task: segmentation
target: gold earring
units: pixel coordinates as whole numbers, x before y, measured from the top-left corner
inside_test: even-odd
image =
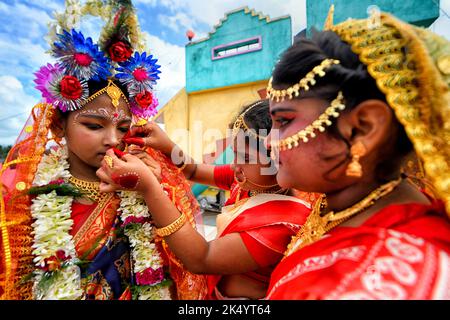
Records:
[[[244,173],[242,173],[242,174],[244,178],[244,180],[242,181],[238,180],[237,175],[236,177],[236,173],[234,173],[234,178],[237,183],[241,186],[245,184],[247,180],[247,179]]]
[[[352,156],[352,159],[346,170],[346,175],[350,177],[355,177],[360,178],[362,175],[362,167],[360,163],[359,162],[360,158],[366,154],[366,148],[362,142],[358,142],[352,146],[350,151]]]

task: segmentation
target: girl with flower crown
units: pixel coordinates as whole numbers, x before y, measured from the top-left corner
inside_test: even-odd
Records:
[[[132,155],[118,157],[109,151],[107,155],[113,158],[109,164],[105,162],[97,174],[102,179],[101,190],[106,192],[131,187],[142,194],[149,207],[156,225],[161,228],[156,231],[164,236],[168,245],[189,270],[196,273],[207,274],[209,299],[260,299],[265,297],[270,273],[279,261],[291,238],[299,229],[310,211],[310,203],[293,196],[289,189],[282,188],[277,184],[275,172],[264,144],[264,139],[271,126],[268,100],[260,100],[243,108],[231,125],[234,156],[234,164],[219,166],[194,163],[187,155],[180,153],[182,161],[176,161],[179,149],[155,123],[149,123],[144,126],[132,129],[125,141],[142,146],[147,146],[159,149],[168,157],[178,164],[179,168],[191,181],[211,185],[231,191],[231,195],[216,220],[218,238],[208,242],[191,226],[184,223],[185,219],[177,207],[164,198],[153,173]],[[125,186],[124,179],[132,180],[134,176],[134,184]],[[287,215],[291,210],[297,213]]]
[[[0,297],[4,299],[198,299],[206,295],[204,278],[188,273],[156,234],[151,215],[141,195],[135,192],[100,192],[97,171],[109,149],[121,155],[125,146],[122,141],[132,125],[141,122],[155,112],[156,101],[151,93],[160,72],[155,58],[145,53],[133,52],[132,29],[121,23],[134,16],[131,3],[109,9],[113,33],[103,35],[100,47],[75,30],[63,30],[52,39],[52,54],[57,61],[55,65],[45,65],[36,74],[36,86],[42,93],[44,101],[33,108],[32,113],[17,141],[6,158],[1,170],[0,225]],[[159,176],[159,185],[165,197],[180,207],[190,223],[194,224],[193,216],[198,209],[187,182],[161,153],[150,150],[145,153],[141,152],[136,159]]]
[[[450,299],[450,160],[449,118],[450,42],[427,30],[409,25],[383,12],[375,25],[373,18],[347,21],[332,27],[329,18],[326,31],[315,34],[311,39],[300,39],[285,52],[275,67],[268,88],[273,126],[279,133],[278,137],[269,135],[268,140],[274,157],[280,163],[277,179],[280,185],[325,194],[315,204],[305,223],[289,245],[284,258],[272,273],[268,299]]]

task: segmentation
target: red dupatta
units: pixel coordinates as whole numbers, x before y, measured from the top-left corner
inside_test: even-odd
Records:
[[[261,245],[270,249],[281,258],[284,251],[291,238],[305,221],[310,211],[309,204],[296,198],[282,195],[266,194],[262,194],[246,199],[243,205],[236,207],[232,205],[223,208],[223,213],[217,217],[218,237],[222,237],[231,233],[241,233],[241,236],[252,237],[252,242],[244,241],[249,251],[255,259],[255,261],[263,261],[268,258],[260,255],[265,254],[259,249]],[[220,275],[210,275],[208,278],[208,292],[212,298],[214,290],[222,276]],[[258,269],[254,272],[248,272],[246,274],[261,281],[269,282],[264,275],[258,275]],[[253,247],[252,243],[258,244]]]
[[[434,203],[433,205],[413,204],[392,205],[385,208],[369,219],[358,228],[339,227],[322,239],[293,253],[284,259],[273,272],[267,298],[272,299],[390,299],[450,299],[450,224],[441,203]]]

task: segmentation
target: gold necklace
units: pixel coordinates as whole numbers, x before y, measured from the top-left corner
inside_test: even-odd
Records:
[[[262,194],[287,194],[289,191],[289,189],[285,189],[281,188],[280,189],[273,191],[265,189],[266,190],[250,190],[249,193],[250,197],[257,196],[255,195]]]
[[[284,255],[287,256],[291,254],[297,250],[318,240],[325,234],[345,221],[368,208],[374,204],[378,200],[382,197],[390,193],[399,185],[402,179],[400,178],[380,186],[363,199],[354,205],[346,209],[336,213],[332,211],[321,217],[321,212],[326,206],[326,197],[323,195],[318,199],[306,221],[299,231],[292,239],[286,250]]]
[[[106,193],[100,193],[99,186],[100,186],[100,182],[94,182],[82,180],[72,176],[69,178],[69,182],[78,188],[79,190],[83,191],[84,195],[90,199],[96,202],[98,202],[104,198],[108,194]]]

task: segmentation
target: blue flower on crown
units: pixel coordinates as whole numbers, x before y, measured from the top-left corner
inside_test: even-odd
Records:
[[[59,42],[55,42],[52,55],[59,60],[64,69],[67,74],[70,74],[80,79],[100,81],[106,79],[110,76],[112,67],[109,63],[103,52],[100,51],[98,45],[94,44],[91,37],[85,39],[82,33],[72,29],[71,33],[64,30],[63,34],[58,34]]]
[[[133,97],[142,92],[149,92],[153,89],[153,85],[156,84],[156,80],[160,79],[158,75],[162,71],[159,71],[160,65],[156,65],[157,59],[153,59],[152,55],[147,56],[146,51],[139,55],[139,52],[135,52],[134,56],[124,62],[119,63],[119,67],[116,69],[117,73],[115,76],[122,84],[126,85],[129,93]]]

